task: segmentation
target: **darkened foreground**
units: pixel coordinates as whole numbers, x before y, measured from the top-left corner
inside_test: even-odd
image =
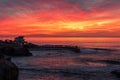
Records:
[[[9,80],[8,77],[13,80],[18,78],[18,70],[19,68],[19,80],[118,80],[120,79],[119,74],[120,76],[120,59],[119,50],[115,50],[112,48],[102,48],[94,47],[88,48],[82,47],[80,48],[76,46],[60,45],[36,45],[28,42],[24,40],[25,39],[21,36],[17,37],[13,41],[11,40],[1,41],[0,44],[1,55],[0,64],[0,80],[5,80],[3,79]],[[12,57],[12,61],[11,62],[10,58],[6,58],[6,56],[10,56]],[[9,70],[9,74],[5,71]],[[20,57],[14,57],[16,56],[22,56]],[[18,67],[18,69],[17,68],[15,65],[19,66]],[[3,54],[4,56],[5,54],[5,58],[4,58]],[[5,76],[7,76],[6,79]],[[14,79],[11,78],[15,77],[14,78]],[[4,69],[3,67],[4,65]]]
[[[12,46],[14,47],[10,46],[3,46],[5,47],[0,47],[0,52],[5,55],[10,56],[32,56],[32,52],[31,54],[28,49],[25,47],[16,47]]]
[[[0,53],[0,80],[18,80],[18,74],[19,74],[17,66],[12,62],[11,61],[10,59],[6,59],[3,57],[5,56]]]
[[[80,52],[80,49],[76,46],[71,46],[55,45],[47,45],[41,46],[30,43],[28,43],[28,42],[24,40],[23,36],[19,36],[17,37],[13,40],[6,40],[4,41],[0,40],[0,80],[18,80],[18,76],[19,72],[17,66],[11,61],[11,57],[22,56],[32,56],[32,54],[29,50],[29,49],[33,49],[46,50],[68,50],[78,53]]]
[[[19,66],[20,74],[20,80],[40,80],[38,79],[45,80],[119,80],[120,78],[119,79],[120,62],[119,57],[120,57],[119,53],[111,54],[113,53],[105,53],[108,51],[103,52],[103,50],[99,52],[97,52],[93,49],[93,51],[91,50],[90,49],[88,54],[87,52],[86,54],[82,49],[80,54],[75,54],[75,53],[71,51],[61,50],[36,50],[32,51],[33,55],[34,56],[28,57],[23,57],[15,58],[13,59],[15,63]],[[93,53],[94,50],[96,53]],[[85,49],[84,49],[85,51],[87,50]],[[84,54],[82,53],[84,52]]]
[[[11,61],[11,57],[16,56],[32,56],[32,52],[31,54],[30,52],[25,46],[24,48],[23,42],[21,39],[19,42],[18,38],[14,38],[16,39],[14,41],[10,40],[6,40],[4,41],[0,40],[0,80],[18,80],[18,73],[19,75],[18,67]],[[20,36],[19,38],[21,38]]]
[[[11,56],[32,56],[32,52],[31,54],[27,48],[26,46],[25,48],[25,43],[26,43],[23,38],[22,36],[18,36],[20,37],[16,37],[14,41],[10,40],[6,40],[4,41],[0,40],[0,52],[4,54],[4,55]]]

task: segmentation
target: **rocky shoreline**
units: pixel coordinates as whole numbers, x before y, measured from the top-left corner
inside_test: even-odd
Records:
[[[32,52],[31,54],[30,51],[25,47],[24,46],[23,40],[19,41],[21,42],[18,42],[10,40],[6,40],[4,41],[0,40],[0,80],[18,80],[19,72],[19,70],[17,66],[16,67],[16,63],[15,65],[11,60],[12,57],[23,56],[32,56]]]
[[[18,80],[19,70],[18,72],[18,67],[9,59],[8,58],[6,59],[3,54],[0,53],[0,80]]]
[[[82,51],[78,46],[62,45],[37,45],[32,43],[28,43],[27,40],[26,42],[22,36],[18,36],[20,37],[16,37],[14,41],[10,40],[4,41],[0,40],[0,80],[18,80],[19,74],[20,71],[23,70],[30,70],[32,69],[29,69],[19,68],[16,64],[11,61],[11,57],[15,57],[32,56],[34,55],[28,50],[43,50],[47,51],[52,50],[52,51],[57,50],[61,50],[59,51],[65,50],[70,51],[74,53],[78,53],[76,54],[78,55],[82,54],[87,51],[86,50]],[[71,76],[76,76],[80,77],[85,78],[84,80],[90,79],[86,78],[89,76],[90,77],[98,76],[98,78],[100,73],[100,77],[101,75],[101,73],[97,72],[99,73],[93,72],[85,71],[81,71],[82,69],[79,71],[79,69],[72,69],[67,67],[66,69],[55,69],[57,68],[49,69],[45,68],[40,70],[33,69],[31,70],[38,71],[46,74],[52,73],[57,74],[61,74],[61,75],[70,77]],[[120,61],[114,60],[101,60],[103,59],[99,60],[99,59],[97,60],[77,58],[75,60],[79,62],[79,63],[82,62],[100,63],[104,63],[110,65],[120,65]],[[120,79],[119,74],[120,76],[120,71],[119,69],[116,69],[109,71],[104,74],[106,75],[110,75],[114,76],[118,79]],[[91,50],[100,51],[106,51],[110,52],[111,51],[115,51],[111,49],[92,48],[91,49]],[[53,54],[50,54],[49,52],[48,57],[51,55]],[[102,73],[104,73],[103,71]]]

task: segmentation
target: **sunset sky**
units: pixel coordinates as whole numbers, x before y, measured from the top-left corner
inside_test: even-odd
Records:
[[[22,35],[29,37],[120,37],[120,0],[0,0],[0,36],[2,37]]]

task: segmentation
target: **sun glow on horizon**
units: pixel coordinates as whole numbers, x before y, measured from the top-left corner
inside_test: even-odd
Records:
[[[100,1],[95,0],[90,2],[87,0],[78,0],[72,1],[76,3],[71,3],[71,0],[55,0],[51,1],[47,0],[38,0],[38,2],[34,1],[31,3],[32,2],[27,2],[23,0],[18,3],[16,0],[14,0],[12,6],[5,4],[7,5],[2,6],[3,4],[4,3],[0,2],[2,8],[0,15],[0,28],[1,26],[0,33],[1,31],[0,35],[3,36],[14,36],[18,35],[35,36],[60,36],[93,36],[97,37],[102,36],[120,36],[120,17],[119,13],[120,13],[119,1],[118,2],[115,0],[108,1],[104,0]],[[104,5],[104,7],[101,6],[103,6],[103,2],[107,4],[109,3],[111,5]],[[19,5],[20,2],[24,3],[24,5],[20,4]],[[80,4],[84,2],[84,6]],[[11,2],[8,2],[8,4],[10,3],[11,5]]]

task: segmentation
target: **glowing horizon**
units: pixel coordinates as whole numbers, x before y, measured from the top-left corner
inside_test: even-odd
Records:
[[[36,1],[32,0],[11,0],[11,2],[8,1],[10,0],[1,0],[0,3],[0,11],[1,9],[0,18],[0,36],[4,37],[7,36],[13,36],[22,35],[30,37],[120,37],[120,4],[119,6],[120,0],[95,0],[40,0]]]

